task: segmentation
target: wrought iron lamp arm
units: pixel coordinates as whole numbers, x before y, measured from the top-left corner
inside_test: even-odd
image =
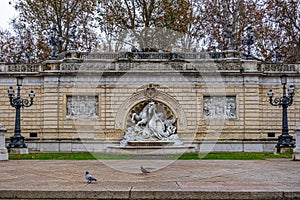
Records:
[[[16,98],[12,96],[9,97],[10,101],[10,105],[13,107],[17,107],[19,104],[17,98]]]
[[[33,105],[33,98],[29,99],[31,100],[25,99],[20,99],[12,97],[10,97],[10,105],[13,107],[29,107]]]
[[[269,101],[272,106],[282,106],[283,105],[282,102],[282,98],[274,98],[273,100],[273,97],[269,97]]]
[[[21,102],[21,106],[24,107],[29,107],[33,105],[33,98],[29,100],[27,99],[22,99]]]
[[[268,95],[269,95],[269,101],[272,106],[291,106],[293,102],[293,98],[294,94],[292,93],[291,93],[287,96],[280,97],[272,99],[274,94],[271,90]]]
[[[10,103],[11,106],[15,108],[25,107],[29,107],[33,105],[33,100],[35,96],[34,92],[32,91],[31,90],[29,94],[30,100],[26,99],[22,99],[19,94],[19,92],[17,96],[14,95],[14,91],[12,87],[11,86],[8,90],[9,99]],[[20,90],[20,88],[17,89]]]
[[[290,97],[286,97],[286,104],[287,106],[291,106],[293,102],[293,96],[291,95],[288,96]]]

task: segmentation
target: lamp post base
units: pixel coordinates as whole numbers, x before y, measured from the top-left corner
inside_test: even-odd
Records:
[[[9,154],[29,154],[28,148],[9,148]]]
[[[25,143],[25,138],[20,134],[15,134],[14,136],[10,137],[10,141],[8,147],[6,148],[27,148],[27,145]]]
[[[293,138],[291,135],[285,134],[283,134],[279,136],[278,139],[278,143],[276,144],[276,148],[294,148],[295,146],[295,141],[294,143]]]
[[[275,147],[274,152],[275,155],[282,154],[292,154],[295,147],[295,142],[294,144],[293,137],[291,135],[285,134],[283,134],[278,137],[278,142]]]

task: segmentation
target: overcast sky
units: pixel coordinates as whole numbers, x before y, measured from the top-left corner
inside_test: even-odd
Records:
[[[9,26],[9,19],[15,16],[16,14],[15,10],[14,9],[10,4],[9,6],[9,1],[11,0],[0,0],[0,28],[5,29],[7,29]]]

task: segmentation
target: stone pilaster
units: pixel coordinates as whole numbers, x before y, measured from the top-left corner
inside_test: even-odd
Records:
[[[300,124],[298,125],[297,125],[295,130],[296,136],[296,147],[297,148],[293,149],[293,160],[300,160]]]
[[[5,140],[6,128],[4,126],[0,125],[0,161],[7,160],[8,160],[8,151],[6,147],[5,146]]]

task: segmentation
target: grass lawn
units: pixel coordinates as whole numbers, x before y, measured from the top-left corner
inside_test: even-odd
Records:
[[[292,154],[287,154],[275,155],[272,153],[262,153],[244,152],[228,152],[224,153],[219,153],[199,154],[184,154],[178,159],[185,160],[197,160],[201,159],[206,160],[261,160],[273,158],[275,159],[278,158],[292,158]]]
[[[34,153],[19,155],[21,154],[9,154],[9,159],[14,160],[30,159],[35,160],[123,160],[132,158],[134,156],[128,155],[121,155],[111,154],[93,153],[93,154],[86,152],[78,152],[74,153]]]
[[[33,153],[20,155],[10,154],[8,159],[15,160],[31,159],[34,160],[125,160],[134,158],[134,155],[119,155],[113,154],[93,153],[93,154],[86,152],[80,152],[76,153]],[[257,153],[239,152],[229,153],[220,153],[198,154],[184,154],[180,156],[178,155],[166,155],[165,158],[170,160],[174,159],[185,160],[202,160],[200,159],[207,160],[259,160],[268,159],[273,158],[271,159],[288,158],[292,159],[292,154],[275,155],[272,153]]]

